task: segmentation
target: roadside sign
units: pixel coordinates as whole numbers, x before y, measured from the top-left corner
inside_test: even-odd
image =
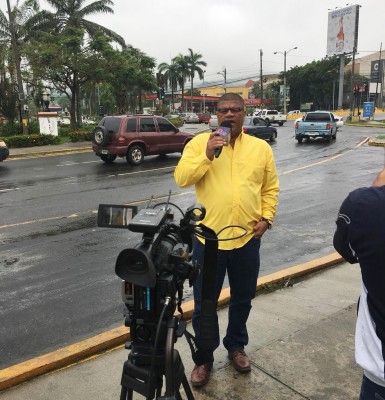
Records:
[[[374,104],[373,102],[364,102],[363,109],[363,117],[371,117],[373,116]]]

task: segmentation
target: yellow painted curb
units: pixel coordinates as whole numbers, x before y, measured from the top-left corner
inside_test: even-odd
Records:
[[[122,345],[131,338],[127,327],[121,326],[90,338],[66,347],[4,369],[0,371],[0,391],[21,383],[36,377],[65,367],[106,351]],[[295,278],[298,278],[343,262],[345,261],[338,253],[334,253],[327,256],[273,273],[259,278],[257,284],[257,291],[263,289],[265,285],[277,283]],[[230,288],[225,288],[221,292],[218,302],[218,308],[223,307],[229,303],[230,295]],[[191,319],[194,307],[194,301],[191,300],[183,304],[184,319],[189,320]]]
[[[12,159],[31,158],[46,157],[62,155],[71,154],[83,153],[92,152],[92,148],[76,148],[72,149],[53,150],[43,151],[38,151],[31,153],[10,154],[8,158],[8,159]],[[12,150],[11,148],[10,153]]]

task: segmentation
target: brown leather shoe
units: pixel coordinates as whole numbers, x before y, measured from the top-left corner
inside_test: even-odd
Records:
[[[191,374],[191,382],[192,386],[196,387],[200,387],[203,386],[208,383],[212,367],[212,363],[205,363],[207,364],[199,365],[201,366],[195,365]]]
[[[251,367],[249,359],[244,350],[237,350],[239,351],[229,352],[228,355],[229,359],[232,360],[232,363],[235,369],[240,372],[247,372],[251,371]]]

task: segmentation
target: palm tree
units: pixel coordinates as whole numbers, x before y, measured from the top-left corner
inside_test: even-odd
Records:
[[[181,89],[182,99],[181,98],[182,107],[183,109],[184,93],[184,87],[187,76],[189,76],[189,71],[188,64],[186,56],[182,55],[183,54],[178,54],[177,56],[172,59],[172,62],[176,64],[176,70],[177,80],[179,85]]]
[[[94,38],[102,33],[107,38],[118,43],[124,48],[127,48],[124,39],[116,33],[96,23],[87,20],[86,17],[97,13],[113,13],[113,9],[109,6],[114,4],[112,0],[97,0],[85,6],[84,4],[86,0],[47,0],[47,2],[55,11],[42,10],[29,20],[25,28],[35,27],[35,32],[47,32],[59,35],[72,30],[83,30],[89,37]],[[71,123],[74,128],[76,118],[77,124],[81,125],[80,106],[80,86],[77,82],[76,71],[72,75],[74,82],[75,91],[72,95],[76,98],[70,103],[76,104],[76,111],[71,107]],[[84,46],[84,41],[85,37],[83,37],[83,42],[78,44],[79,50]]]
[[[36,0],[27,0],[19,6],[19,0],[13,10],[10,4],[10,0],[7,1],[8,20],[2,11],[0,9],[0,44],[4,46],[4,48],[11,48],[10,52],[13,56],[9,62],[10,64],[14,64],[17,84],[20,109],[20,115],[21,119],[24,119],[25,107],[24,93],[20,63],[21,63],[20,45],[22,40],[28,35],[28,31],[25,27],[25,25],[39,9],[38,4]],[[28,133],[28,129],[27,125],[23,123],[23,133]],[[12,70],[13,65],[8,65],[9,69]],[[11,75],[11,79],[15,80],[15,77]]]
[[[178,66],[175,61],[172,61],[171,64],[163,63],[159,64],[158,69],[159,72],[164,74],[164,78],[166,83],[166,88],[169,83],[169,85],[171,90],[173,109],[174,107],[174,92],[176,91],[178,82]]]
[[[103,26],[85,19],[87,16],[99,13],[114,13],[113,9],[109,6],[114,4],[112,0],[97,0],[90,4],[84,6],[85,0],[46,0],[51,7],[57,11],[51,12],[47,10],[43,10],[36,14],[35,17],[30,19],[27,28],[32,25],[39,29],[49,32],[53,29],[53,32],[58,33],[62,32],[68,25],[83,29],[89,36],[93,37],[100,32],[110,39],[118,43],[124,48],[126,45],[124,39],[118,34]]]
[[[200,79],[202,80],[204,76],[204,71],[201,67],[201,66],[206,67],[207,63],[206,62],[201,60],[202,56],[200,53],[194,53],[192,49],[188,48],[189,54],[185,57],[187,62],[189,76],[191,80],[191,111],[193,111],[193,81],[195,76],[195,72],[197,72]]]

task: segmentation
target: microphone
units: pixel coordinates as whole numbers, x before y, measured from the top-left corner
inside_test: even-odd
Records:
[[[217,129],[218,134],[217,132],[216,136],[220,136],[225,140],[228,145],[229,142],[229,137],[231,130],[232,124],[231,126],[231,121],[227,120],[226,120],[221,123],[221,124]],[[215,149],[215,158],[218,158],[221,153],[222,149],[222,147],[219,147]]]

